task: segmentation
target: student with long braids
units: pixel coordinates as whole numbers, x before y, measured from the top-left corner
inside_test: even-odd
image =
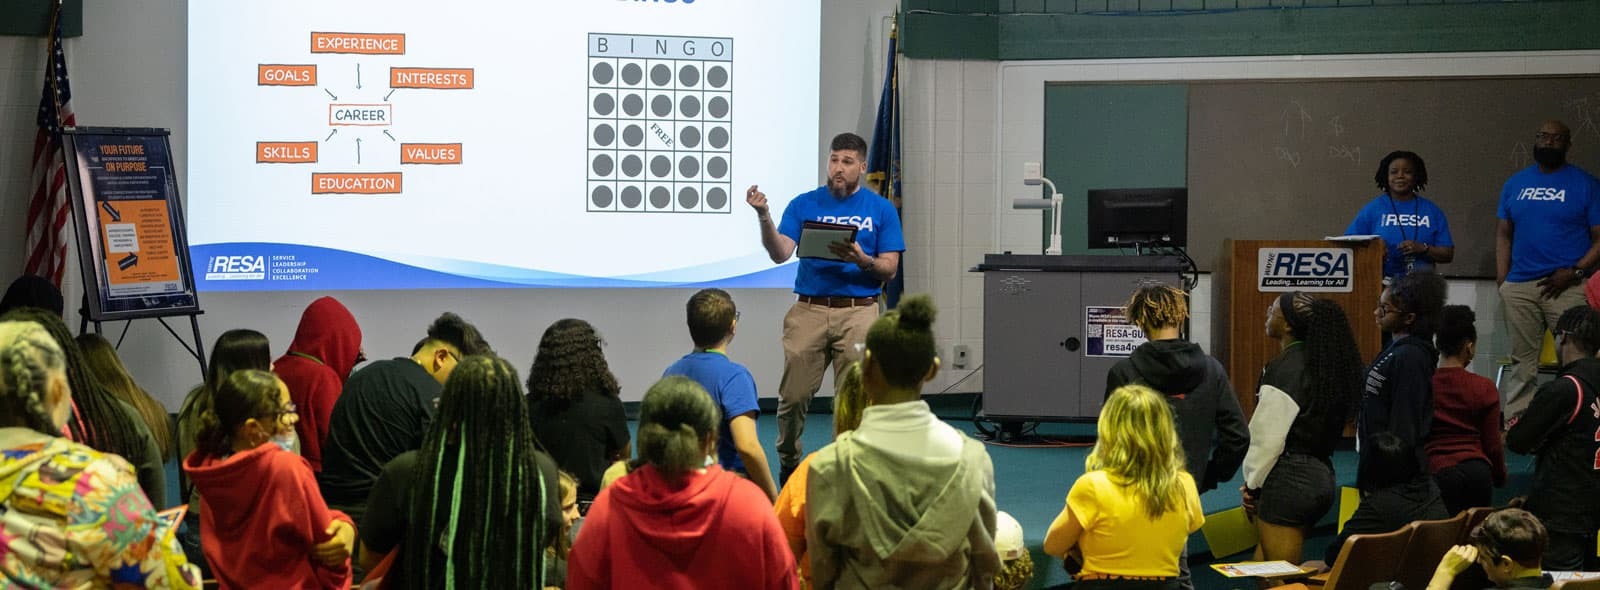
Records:
[[[0,320],[31,321],[43,326],[55,340],[65,355],[67,375],[72,395],[72,417],[63,433],[70,439],[100,451],[119,455],[134,465],[141,489],[155,507],[164,507],[166,502],[166,487],[164,462],[154,436],[139,417],[136,409],[121,401],[87,371],[81,352],[69,329],[59,315],[43,309],[23,307],[7,312]]]
[[[669,376],[657,382],[646,393],[641,404],[638,431],[638,467],[601,491],[589,512],[570,553],[566,581],[568,590],[648,588],[673,589],[719,588],[758,589],[797,589],[795,562],[765,493],[755,484],[709,459],[716,451],[720,414],[716,404],[700,385],[685,376]]]
[[[186,561],[169,528],[160,525],[154,509],[139,489],[131,466],[124,460],[60,437],[73,411],[65,351],[48,331],[34,322],[0,321],[0,452],[0,510],[4,515],[0,540],[0,586],[42,588],[200,588],[199,572]]]
[[[1251,445],[1244,462],[1243,506],[1255,521],[1260,540],[1256,552],[1257,559],[1301,562],[1304,541],[1308,532],[1334,503],[1336,491],[1331,457],[1361,390],[1362,364],[1347,316],[1337,303],[1298,292],[1287,292],[1274,299],[1267,309],[1266,335],[1280,343],[1280,353],[1268,362],[1261,377],[1256,408],[1250,423]]]
[[[551,458],[536,448],[517,371],[505,360],[487,353],[462,358],[445,382],[437,413],[425,433],[421,449],[400,454],[386,465],[367,502],[368,510],[361,524],[361,559],[369,570],[398,546],[398,553],[382,582],[382,588],[459,589],[543,588],[547,550],[563,530],[557,467]]]
[[[85,359],[85,367],[94,378],[100,382],[121,401],[135,408],[140,417],[155,439],[163,459],[173,457],[175,452],[174,436],[171,431],[169,413],[165,406],[136,383],[120,359],[115,347],[101,335],[93,333],[79,334],[76,340]]]
[[[290,587],[295,588],[349,588],[351,572],[349,561],[355,538],[354,524],[346,514],[329,508],[322,498],[308,461],[292,452],[297,414],[287,386],[272,372],[248,369],[232,372],[212,395],[203,401],[196,449],[182,464],[202,497],[201,532],[208,566],[222,588]]]
[[[1439,358],[1433,340],[1446,296],[1447,287],[1443,278],[1431,272],[1417,271],[1401,277],[1384,290],[1373,317],[1382,330],[1394,336],[1367,371],[1357,421],[1357,441],[1358,459],[1357,486],[1364,494],[1374,489],[1369,480],[1382,477],[1372,471],[1372,438],[1383,431],[1393,434],[1415,452],[1418,464],[1427,465],[1425,442],[1431,430],[1433,417],[1432,378]]]
[[[1001,569],[1002,561],[993,541],[997,528],[993,467],[984,445],[938,419],[920,396],[922,387],[937,374],[939,366],[932,327],[937,310],[926,294],[904,298],[896,309],[875,320],[866,336],[862,364],[863,384],[869,401],[858,427],[813,454],[807,484],[807,549],[816,588],[987,588]]]
[[[1187,471],[1171,410],[1161,394],[1143,385],[1126,385],[1114,391],[1102,409],[1097,424],[1097,442],[1086,459],[1085,472],[1069,489],[1065,506],[1048,529],[1043,548],[1048,555],[1065,557],[1074,547],[1081,551],[1082,570],[1074,576],[1074,589],[1172,590],[1179,587],[1179,557],[1190,533],[1198,530],[1205,520],[1193,478]]]

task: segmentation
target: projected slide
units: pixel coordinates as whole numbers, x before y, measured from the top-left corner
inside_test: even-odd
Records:
[[[791,197],[818,186],[819,0],[793,2],[600,0],[580,2],[369,2],[191,2],[189,8],[188,234],[197,287],[209,291],[538,287],[792,287],[794,264],[773,265],[761,247],[753,213],[743,202],[744,187],[759,183],[779,213]]]

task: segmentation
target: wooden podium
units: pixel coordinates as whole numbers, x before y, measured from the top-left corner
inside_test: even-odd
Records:
[[[1373,315],[1382,291],[1382,269],[1385,247],[1380,238],[1365,242],[1347,242],[1323,240],[1230,240],[1224,240],[1223,259],[1213,282],[1213,353],[1226,368],[1247,418],[1253,414],[1259,378],[1267,362],[1278,354],[1280,344],[1265,334],[1266,312],[1270,303],[1287,290],[1303,290],[1316,297],[1330,299],[1341,305],[1349,319],[1363,362],[1371,362],[1381,349],[1381,334]],[[1317,291],[1315,286],[1297,289],[1284,285],[1296,282],[1338,281],[1340,272],[1318,273],[1336,266],[1341,250],[1348,250],[1348,291]]]

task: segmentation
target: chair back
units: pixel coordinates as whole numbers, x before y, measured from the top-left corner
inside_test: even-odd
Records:
[[[1397,578],[1406,588],[1425,588],[1443,556],[1456,544],[1462,535],[1462,530],[1469,517],[1468,511],[1463,511],[1450,519],[1415,521],[1405,526],[1414,530],[1400,561],[1400,572]]]
[[[1400,560],[1395,558],[1403,555],[1415,529],[1409,525],[1391,533],[1353,535],[1347,538],[1329,575],[1326,590],[1366,590],[1375,583],[1394,581],[1398,579]]]
[[[1594,576],[1581,579],[1571,579],[1559,581],[1552,585],[1551,590],[1600,590],[1600,576]]]
[[[1461,530],[1458,538],[1455,544],[1467,544],[1468,539],[1472,531],[1485,521],[1490,514],[1498,509],[1491,507],[1472,507],[1463,511],[1466,515],[1466,520]]]

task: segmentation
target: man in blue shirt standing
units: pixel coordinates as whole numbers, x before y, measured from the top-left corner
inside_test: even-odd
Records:
[[[669,366],[662,377],[680,375],[698,382],[716,403],[721,413],[721,424],[718,432],[717,461],[723,468],[748,477],[766,493],[770,500],[776,500],[778,489],[773,480],[764,451],[757,437],[755,419],[759,414],[757,390],[753,377],[746,367],[727,358],[727,347],[734,338],[738,317],[736,306],[728,293],[720,289],[704,289],[692,295],[687,304],[687,322],[695,350]]]
[[[830,243],[831,258],[801,258],[795,282],[797,302],[784,317],[783,343],[785,363],[779,386],[778,426],[779,432],[780,486],[803,457],[799,439],[804,429],[805,414],[830,362],[837,377],[851,363],[860,359],[865,335],[878,314],[878,299],[883,283],[894,277],[905,245],[897,212],[889,201],[859,183],[866,170],[867,142],[854,133],[842,133],[831,141],[826,184],[794,198],[785,209],[779,225],[773,225],[765,195],[752,185],[747,192],[747,203],[757,212],[762,244],[775,264],[787,261],[794,253],[806,220],[857,226],[855,241]]]
[[[1514,365],[1503,387],[1508,424],[1526,410],[1534,392],[1538,357],[1545,332],[1567,308],[1587,304],[1580,284],[1600,263],[1600,181],[1587,172],[1567,163],[1566,154],[1571,145],[1571,131],[1562,121],[1546,121],[1535,135],[1534,154],[1535,164],[1514,174],[1504,185],[1499,200],[1496,245],[1497,280],[1511,338]]]

